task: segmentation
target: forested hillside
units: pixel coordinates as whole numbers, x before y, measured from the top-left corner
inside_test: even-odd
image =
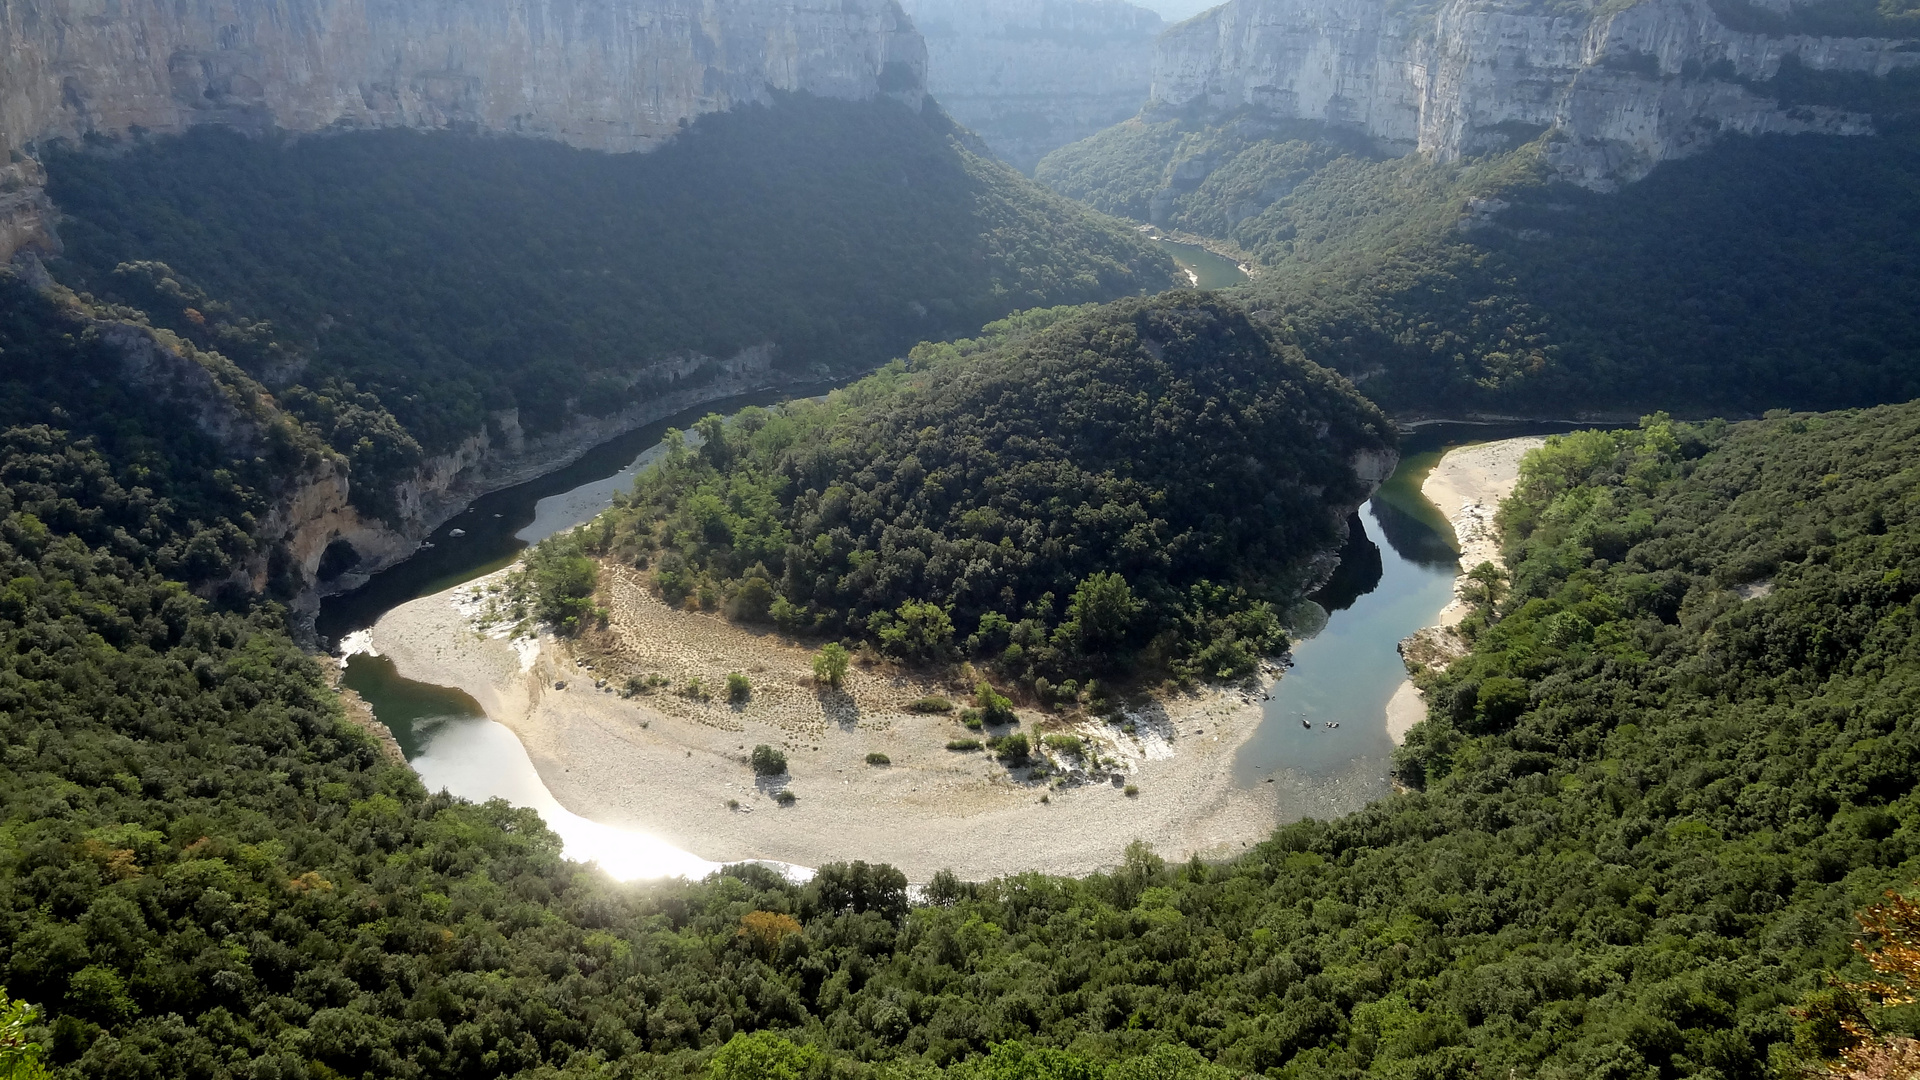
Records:
[[[1851,911],[1920,874],[1913,828],[1919,761],[1920,406],[1692,427],[1655,417],[1637,431],[1572,435],[1532,460],[1506,509],[1513,586],[1471,622],[1473,654],[1424,679],[1434,711],[1399,759],[1407,791],[1342,821],[1298,823],[1234,862],[1170,867],[1136,849],[1116,871],[1076,881],[1035,875],[972,885],[938,877],[918,907],[886,868],[833,866],[802,888],[750,867],[695,884],[621,887],[557,857],[557,843],[528,812],[432,797],[345,720],[315,661],[291,646],[277,611],[232,595],[220,606],[190,595],[170,554],[245,510],[197,490],[185,460],[167,480],[136,422],[87,440],[44,425],[8,429],[0,463],[0,969],[9,993],[46,1009],[38,1036],[60,1076],[916,1076],[1218,1080],[1230,1075],[1761,1077],[1795,1047],[1795,1005],[1855,959]],[[1042,370],[1063,341],[1189,326],[1195,341],[1237,326],[1228,308],[1184,298],[1101,320],[1070,314],[1017,353]],[[14,304],[5,349],[84,370],[55,312]],[[910,413],[927,401],[943,356],[879,385]],[[1007,378],[986,349],[973,383]],[[1178,366],[1182,340],[1154,338]],[[730,451],[760,452],[723,429]]]
[[[923,663],[972,657],[1028,684],[1132,669],[1192,678],[1240,677],[1284,644],[1275,610],[1315,584],[1348,516],[1389,468],[1394,438],[1385,417],[1338,378],[1278,346],[1235,305],[1189,292],[1091,309],[1036,312],[989,327],[981,339],[918,346],[909,358],[820,402],[703,421],[699,449],[676,448],[582,538],[554,541],[650,567],[669,602],[694,602],[790,630],[863,638],[900,660]]]
[[[1021,307],[1100,300],[1168,286],[1173,265],[1118,224],[1087,212],[969,149],[963,133],[932,108],[919,115],[889,101],[854,103],[797,95],[701,118],[659,152],[610,156],[532,140],[403,131],[257,140],[210,127],[109,155],[76,148],[47,155],[51,194],[65,215],[66,257],[52,267],[63,283],[147,311],[155,321],[238,362],[352,463],[367,509],[386,508],[378,493],[422,460],[486,429],[489,412],[513,407],[530,435],[557,429],[574,413],[607,414],[659,391],[674,374],[648,370],[659,361],[696,354],[720,358],[770,343],[776,368],[794,374],[855,371],[881,363],[921,340],[961,335]],[[677,377],[702,378],[694,364]]]
[[[1099,209],[1215,238],[1249,254],[1266,269],[1246,293],[1261,315],[1310,357],[1351,376],[1373,399],[1394,410],[1437,413],[1469,409],[1557,414],[1569,410],[1761,411],[1771,407],[1830,408],[1907,400],[1920,394],[1920,237],[1908,220],[1920,179],[1920,136],[1909,120],[1888,120],[1877,138],[1781,136],[1729,139],[1608,195],[1554,182],[1538,161],[1542,143],[1459,163],[1383,157],[1359,137],[1323,125],[1246,115],[1218,117],[1150,113],[1048,156],[1036,174],[1042,181]],[[1911,113],[1916,90],[1905,81],[1836,86],[1795,69],[1776,80],[1791,97]]]

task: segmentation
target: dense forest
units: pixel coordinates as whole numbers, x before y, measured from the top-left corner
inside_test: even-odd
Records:
[[[1405,791],[1344,820],[1292,824],[1238,860],[1170,866],[1138,847],[1112,872],[1072,881],[1035,874],[975,884],[938,876],[915,903],[897,871],[858,864],[827,867],[804,887],[748,866],[696,883],[622,887],[558,856],[558,842],[530,812],[433,796],[345,718],[318,662],[293,646],[273,605],[194,596],[173,553],[244,508],[185,468],[156,471],[137,421],[94,435],[16,423],[0,457],[0,978],[45,1014],[25,1028],[59,1077],[448,1076],[972,1077],[1014,1080],[1223,1080],[1227,1076],[1762,1076],[1797,1055],[1834,1050],[1823,971],[1859,972],[1851,912],[1916,876],[1920,619],[1920,406],[1692,427],[1654,416],[1636,431],[1571,435],[1534,458],[1503,515],[1513,572],[1471,621],[1472,654],[1423,677],[1433,708],[1398,760]],[[972,379],[942,350],[868,386],[903,415],[1006,376],[1007,356],[1038,367],[1092,336],[1159,346],[1171,371],[1212,333],[1251,334],[1233,307],[1188,296],[1096,313],[1049,313],[1017,346],[981,345]],[[80,343],[67,311],[24,306],[8,325],[8,357]],[[755,430],[719,428],[712,452],[753,455],[775,416]],[[1323,375],[1287,393],[1337,393],[1354,421],[1374,415]],[[1137,348],[1090,352],[1088,384],[1111,362],[1145,366]],[[836,431],[894,438],[879,416]],[[857,393],[828,404],[836,417],[859,418]],[[1904,1031],[1914,1018],[1883,1009],[1881,1027]]]
[[[1348,516],[1380,476],[1356,476],[1356,462],[1387,463],[1395,438],[1384,416],[1336,377],[1277,344],[1233,303],[1182,291],[1088,310],[1052,309],[989,326],[982,338],[916,347],[908,359],[820,401],[702,421],[698,448],[677,444],[593,528],[554,542],[650,567],[663,595],[793,631],[863,640],[911,664],[975,658],[1022,682],[1080,680],[1125,668],[1183,679],[1241,677],[1284,643],[1276,610],[1316,582]]]
[[[1695,157],[1667,163],[1615,194],[1599,194],[1553,180],[1540,159],[1541,141],[1458,163],[1381,156],[1358,137],[1323,125],[1260,117],[1150,113],[1048,156],[1036,176],[1100,209],[1213,238],[1253,257],[1264,271],[1245,291],[1261,318],[1316,361],[1346,374],[1376,401],[1397,411],[1630,411],[1654,408],[1759,412],[1771,407],[1832,408],[1905,400],[1919,395],[1920,234],[1909,226],[1912,193],[1920,182],[1920,127],[1894,119],[1874,138],[1787,136],[1727,139]],[[1854,87],[1789,67],[1770,89],[1815,103],[1891,97],[1893,112],[1912,111],[1920,87],[1898,79]]]
[[[856,104],[792,94],[770,104],[704,115],[658,152],[609,156],[542,141],[399,130],[300,138],[252,138],[210,127],[104,154],[81,148],[48,154],[49,191],[62,210],[66,257],[51,268],[65,284],[145,311],[161,325],[237,362],[353,465],[357,502],[386,513],[385,489],[420,461],[484,430],[493,412],[513,407],[529,434],[557,429],[572,413],[612,413],[674,381],[710,377],[712,368],[655,365],[772,344],[776,367],[790,374],[849,372],[879,365],[919,341],[961,335],[1021,307],[1100,300],[1169,286],[1173,264],[1122,226],[1048,192],[969,147],[969,137],[933,108],[918,114],[887,100]]]

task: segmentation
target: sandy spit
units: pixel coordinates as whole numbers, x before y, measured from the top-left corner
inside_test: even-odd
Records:
[[[630,569],[606,568],[601,599],[613,613],[608,628],[573,642],[512,640],[485,622],[484,597],[507,571],[396,607],[373,628],[373,645],[408,679],[462,689],[520,738],[547,787],[564,808],[604,824],[641,830],[711,861],[765,859],[808,866],[850,859],[889,862],[921,882],[943,867],[971,880],[1024,871],[1081,874],[1116,865],[1129,841],[1141,838],[1166,858],[1225,857],[1267,837],[1276,823],[1271,807],[1233,781],[1233,756],[1260,721],[1259,690],[1205,693],[1142,701],[1121,722],[1021,709],[1017,732],[1077,735],[1096,750],[1098,763],[1055,752],[1065,785],[1010,770],[982,752],[946,750],[949,741],[974,736],[953,717],[912,713],[908,703],[932,694],[962,703],[967,686],[935,682],[879,664],[855,664],[843,692],[814,686],[809,648],[662,603]],[[745,756],[759,742],[783,748],[790,774],[756,779]],[[754,689],[743,705],[725,701],[725,675],[746,673]],[[634,676],[666,684],[628,697],[620,692]],[[710,701],[684,694],[695,677],[713,690]],[[891,759],[887,766],[866,763],[874,751]],[[796,797],[789,806],[774,798],[782,788]]]
[[[1456,579],[1454,598],[1441,612],[1436,625],[1424,628],[1402,642],[1400,651],[1412,663],[1443,666],[1466,649],[1454,629],[1473,608],[1462,594],[1468,582],[1464,572],[1486,561],[1504,567],[1494,516],[1501,502],[1515,489],[1523,456],[1545,443],[1545,437],[1525,436],[1452,449],[1445,453],[1423,482],[1422,494],[1448,516],[1460,548],[1461,576]],[[1401,744],[1414,724],[1426,719],[1424,694],[1409,679],[1400,686],[1387,705],[1387,731],[1396,745]]]

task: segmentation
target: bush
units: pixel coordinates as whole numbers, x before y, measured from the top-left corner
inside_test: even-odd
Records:
[[[983,745],[981,740],[973,738],[960,738],[948,741],[946,748],[951,751],[979,751]]]
[[[923,714],[943,714],[951,712],[955,706],[950,700],[941,696],[931,695],[917,699],[908,706],[910,711]]]
[[[1078,758],[1084,756],[1085,748],[1084,742],[1080,737],[1072,735],[1050,735],[1045,737],[1044,742],[1047,747],[1057,752]]]
[[[1015,765],[1024,764],[1030,757],[1031,747],[1028,737],[1022,732],[990,740],[988,744],[994,751],[997,757],[1004,762]]]
[[[886,754],[878,751],[868,753],[865,759],[867,764],[875,766],[887,766],[891,764],[890,757]]]
[[[737,704],[744,704],[749,698],[752,691],[750,681],[747,676],[739,672],[731,672],[726,677],[726,683],[727,697],[730,702]]]
[[[844,647],[836,642],[830,642],[821,648],[812,660],[815,681],[837,689],[843,685],[849,668],[850,655]]]
[[[1132,798],[1137,797],[1139,793],[1139,788],[1133,784],[1127,784],[1124,789],[1125,796]]]
[[[797,800],[797,796],[789,789],[783,788],[774,794],[774,798],[779,805],[786,806],[790,806]]]
[[[968,730],[979,731],[984,727],[980,710],[972,708],[962,709],[959,717],[960,721]]]
[[[788,770],[787,758],[782,751],[767,744],[757,744],[750,753],[750,762],[757,776],[775,776],[785,774]]]
[[[1007,697],[998,693],[987,682],[982,681],[977,684],[975,692],[975,702],[980,712],[980,718],[986,725],[997,726],[1018,723],[1012,701]]]

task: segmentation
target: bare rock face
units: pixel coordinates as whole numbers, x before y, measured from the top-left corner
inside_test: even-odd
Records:
[[[1920,64],[1915,40],[1738,31],[1724,24],[1709,0],[1644,0],[1624,8],[1596,5],[1584,16],[1534,14],[1518,3],[1452,0],[1424,21],[1391,12],[1382,0],[1233,0],[1164,33],[1156,48],[1152,94],[1154,103],[1232,108],[1256,105],[1279,116],[1351,125],[1391,145],[1448,159],[1556,132],[1548,157],[1568,179],[1602,191],[1643,176],[1660,162],[1695,152],[1723,134],[1805,133],[1864,134],[1873,131],[1870,117],[1830,107],[1782,104],[1765,85],[1788,64],[1810,71],[1881,76]]]
[[[1048,152],[1133,116],[1148,99],[1155,36],[1163,25],[1158,13],[1120,0],[902,0],[928,47],[928,90],[956,120],[975,131],[1004,160],[1027,173]]]
[[[0,169],[21,165],[36,142],[135,132],[176,133],[202,122],[306,132],[332,128],[451,127],[554,139],[578,147],[611,151],[649,150],[693,116],[767,98],[773,89],[860,100],[887,93],[918,107],[924,93],[926,47],[893,0],[12,0],[0,6]],[[0,174],[0,260],[27,246],[50,246],[43,213],[7,203],[6,176]],[[13,195],[38,187],[25,178]]]

